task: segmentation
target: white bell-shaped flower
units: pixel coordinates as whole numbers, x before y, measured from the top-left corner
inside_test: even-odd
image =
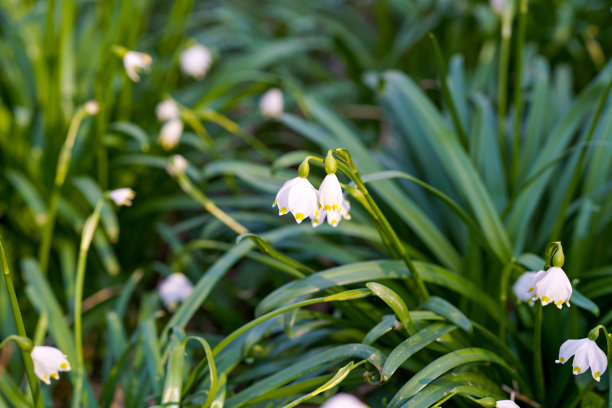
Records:
[[[533,295],[529,292],[532,287],[532,283],[534,278],[537,274],[537,272],[524,272],[516,281],[513,286],[513,291],[515,296],[521,301],[532,301]]]
[[[132,201],[136,195],[135,191],[130,188],[120,188],[114,190],[110,192],[110,198],[114,201],[117,206],[132,206]]]
[[[139,82],[140,78],[139,73],[143,70],[147,70],[152,63],[152,58],[148,54],[134,51],[126,51],[123,57],[123,61],[126,72],[130,79],[135,82]]]
[[[189,279],[183,273],[173,273],[166,278],[159,286],[159,294],[162,301],[168,310],[175,311],[179,304],[189,297],[193,291],[193,286]]]
[[[260,102],[260,109],[263,116],[267,118],[274,118],[276,119],[281,117],[283,113],[284,107],[284,100],[283,95],[281,90],[277,88],[274,88],[267,91],[263,96]]]
[[[183,129],[183,122],[179,119],[173,119],[168,121],[162,126],[158,140],[161,146],[166,150],[170,150],[177,146],[179,142],[182,135]]]
[[[178,104],[174,100],[170,99],[167,99],[157,104],[156,109],[156,114],[159,121],[165,122],[174,119],[178,119],[180,116],[180,112]]]
[[[572,285],[564,271],[559,267],[552,267],[545,271],[539,271],[534,277],[529,291],[534,294],[533,300],[537,300],[539,298],[544,306],[552,302],[561,310],[563,303],[566,303],[569,308],[570,305],[569,300],[572,294]]]
[[[510,400],[498,400],[500,401],[496,401],[496,408],[520,408],[514,401]]]
[[[188,166],[188,162],[182,155],[176,154],[170,159],[170,163],[166,168],[167,172],[172,176],[176,176],[178,174],[182,174],[186,171]]]
[[[342,189],[337,177],[335,174],[327,174],[320,186],[319,191],[319,208],[324,210],[328,213],[334,211],[340,213],[343,200]]]
[[[182,71],[187,75],[191,76],[200,81],[206,74],[212,64],[212,54],[208,48],[200,44],[196,44],[183,51],[180,58]]]
[[[596,342],[587,338],[581,339],[573,339],[565,341],[562,345],[559,352],[559,359],[555,361],[558,363],[565,363],[574,355],[573,366],[573,371],[575,375],[586,372],[587,369],[591,368],[591,373],[594,379],[599,382],[601,377],[607,368],[607,356],[598,346]]]
[[[320,217],[320,213],[317,207],[318,192],[306,178],[298,176],[285,182],[277,194],[277,195],[272,207],[277,206],[279,210],[279,215],[283,215],[290,211],[293,215],[299,225],[304,219],[309,217],[313,219]]]
[[[50,379],[59,379],[59,371],[70,371],[71,367],[66,355],[65,355],[57,348],[46,346],[34,346],[31,352],[31,357],[33,361],[35,374],[39,378],[46,384],[50,384]]]
[[[334,226],[332,227],[337,227],[339,223],[342,219],[342,217],[339,211],[328,211],[330,212],[326,212],[326,216],[328,224]]]
[[[343,198],[340,210],[341,214],[344,219],[349,220],[351,219],[350,210],[351,208],[350,203],[347,199],[343,197]]]
[[[338,393],[331,398],[322,405],[321,408],[368,408],[368,406],[352,395],[345,393]]]

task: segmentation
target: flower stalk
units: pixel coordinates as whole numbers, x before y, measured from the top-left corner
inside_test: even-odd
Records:
[[[539,401],[545,401],[545,384],[542,357],[542,322],[543,306],[540,304],[535,304],[536,309],[534,327],[533,350],[534,374],[536,389],[536,394]]]
[[[8,292],[12,311],[18,334],[21,338],[27,338],[26,332],[16,294],[14,287],[8,262],[8,256],[4,242],[0,235],[0,255],[4,277]],[[35,408],[45,407],[44,405],[40,391],[38,380],[35,374],[32,360],[29,352],[21,348],[24,363],[29,384],[32,394]]]

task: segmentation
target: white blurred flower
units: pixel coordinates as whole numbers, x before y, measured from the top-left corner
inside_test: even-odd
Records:
[[[283,95],[280,89],[274,88],[267,91],[263,96],[260,102],[260,109],[263,116],[267,118],[280,118],[282,115],[284,106]]]
[[[31,357],[33,361],[35,374],[46,384],[50,384],[50,378],[59,379],[58,371],[70,371],[71,368],[66,356],[57,348],[46,346],[34,346],[31,352]]]
[[[558,267],[552,267],[545,271],[539,271],[534,277],[529,291],[534,293],[533,301],[539,298],[544,306],[552,302],[561,310],[564,301],[569,308],[570,305],[569,300],[572,294],[572,285],[564,271]]]
[[[338,393],[331,398],[322,405],[321,408],[368,408],[368,406],[355,397],[349,394],[345,393]]]
[[[166,150],[170,150],[174,148],[179,142],[182,135],[183,129],[183,122],[179,119],[173,119],[168,121],[162,126],[158,140],[161,146]]]
[[[575,375],[583,373],[590,368],[593,378],[599,382],[602,374],[606,371],[607,365],[607,355],[597,346],[596,342],[587,338],[569,340],[565,341],[562,345],[559,352],[559,359],[555,361],[558,363],[564,363],[574,356],[573,365],[573,371]]]
[[[130,188],[120,188],[114,190],[110,192],[110,198],[114,201],[117,206],[132,206],[132,201],[136,195],[135,191]]]
[[[148,54],[134,51],[127,51],[123,57],[123,61],[126,72],[130,79],[135,82],[139,82],[140,78],[139,74],[141,70],[145,70],[149,68],[152,63],[152,58]]]
[[[342,219],[341,213],[338,211],[326,211],[326,216],[328,224],[332,225],[333,227],[337,227],[339,223]]]
[[[99,111],[100,107],[98,103],[94,100],[89,100],[91,101],[87,101],[84,105],[84,108],[85,112],[89,115],[96,115]]]
[[[490,0],[490,5],[493,10],[496,14],[501,15],[503,14],[506,6],[507,0]]]
[[[178,119],[180,116],[180,111],[178,105],[173,99],[167,99],[157,104],[156,109],[156,114],[159,121],[165,122],[174,119]]]
[[[496,402],[496,408],[520,408],[514,401],[510,400],[500,400]]]
[[[200,44],[196,44],[183,51],[181,55],[181,68],[184,73],[199,80],[205,76],[212,63],[212,54],[208,48]]]
[[[176,154],[170,159],[170,163],[167,168],[167,172],[172,176],[179,174],[185,173],[188,166],[188,162],[182,155]]]
[[[515,296],[521,301],[532,301],[533,295],[529,292],[532,287],[532,283],[534,278],[537,274],[537,272],[524,272],[516,281],[513,286],[513,291]]]
[[[159,286],[159,294],[162,301],[168,310],[175,311],[179,304],[189,297],[193,291],[193,286],[189,279],[183,273],[173,273],[166,278]]]
[[[350,210],[351,208],[350,203],[347,199],[343,197],[340,211],[343,218],[347,220],[351,220]]]
[[[290,211],[299,225],[307,217],[314,219],[320,216],[317,206],[317,198],[318,192],[306,178],[298,176],[285,182],[279,191],[273,204],[279,208],[279,215],[283,215]]]

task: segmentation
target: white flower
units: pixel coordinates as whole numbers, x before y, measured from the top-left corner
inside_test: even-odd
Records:
[[[551,302],[553,302],[560,310],[564,302],[566,303],[569,308],[570,305],[569,300],[572,294],[572,286],[565,272],[560,267],[552,267],[546,271],[539,271],[534,277],[529,291],[534,293],[533,301],[539,298],[544,306]]]
[[[110,192],[110,198],[114,201],[117,206],[131,206],[136,193],[130,188],[120,188],[114,190]]]
[[[514,401],[510,400],[498,400],[496,404],[496,408],[520,408]]]
[[[260,102],[260,109],[263,116],[267,118],[280,118],[283,113],[284,104],[283,99],[283,95],[280,89],[274,88],[267,91],[263,96]]]
[[[127,51],[123,57],[123,61],[126,72],[130,79],[135,82],[139,82],[140,80],[139,72],[144,69],[147,70],[152,63],[152,58],[148,54],[139,52],[131,51]]]
[[[340,213],[343,200],[342,190],[336,174],[328,174],[321,183],[319,190],[319,208],[323,209],[327,212],[334,211]]]
[[[534,278],[537,274],[537,272],[524,272],[516,281],[513,286],[513,291],[516,297],[521,301],[532,301],[533,295],[529,291],[532,287],[532,283]]]
[[[328,224],[332,225],[333,227],[337,227],[339,223],[342,219],[340,212],[336,211],[331,211],[327,212],[326,210],[326,216]]]
[[[170,150],[176,146],[179,142],[182,135],[183,129],[183,122],[179,119],[173,119],[168,121],[162,126],[158,140],[161,146],[166,150]]]
[[[94,100],[89,100],[91,101],[87,101],[84,105],[84,111],[89,115],[96,115],[99,111],[100,108],[98,103]]]
[[[159,294],[162,301],[169,311],[174,311],[178,306],[178,304],[182,302],[190,296],[193,291],[193,285],[185,275],[181,273],[173,273],[162,282],[159,287]]]
[[[317,206],[317,191],[306,178],[298,177],[288,180],[280,189],[273,204],[279,208],[279,215],[283,215],[290,211],[293,214],[298,224],[308,217],[314,219],[320,216]]]
[[[343,198],[340,211],[343,218],[347,220],[350,220],[351,218],[350,211],[351,207],[349,202],[347,199]]]
[[[322,405],[321,408],[367,408],[369,407],[355,397],[349,394],[345,393],[338,393]]]
[[[170,98],[159,103],[156,107],[156,114],[159,121],[165,122],[174,119],[178,119],[180,116],[180,111],[178,106],[176,102]]]
[[[58,371],[70,371],[71,368],[66,356],[57,348],[46,346],[35,346],[31,352],[31,357],[33,361],[35,374],[46,384],[50,384],[50,378],[59,379]]]
[[[326,212],[323,210],[319,210],[319,216],[312,217],[311,223],[313,228],[315,228],[321,225],[325,220],[326,216]]]
[[[188,166],[188,161],[181,155],[176,154],[171,158],[170,163],[167,168],[167,172],[172,176],[179,174],[185,173]]]
[[[212,63],[212,56],[210,50],[204,46],[199,44],[196,44],[183,51],[181,55],[181,68],[184,73],[199,80],[205,76]]]
[[[588,338],[568,340],[563,343],[559,352],[559,359],[555,361],[558,363],[564,363],[574,356],[573,365],[573,371],[575,375],[583,373],[590,368],[593,378],[599,382],[602,374],[606,371],[607,365],[607,355],[597,346],[596,342]]]
[[[502,15],[504,12],[507,0],[490,0],[490,5],[494,12],[499,15]]]

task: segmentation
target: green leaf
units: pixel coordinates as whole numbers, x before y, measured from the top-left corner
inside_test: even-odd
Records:
[[[178,331],[175,331],[171,340],[170,347],[170,353],[167,364],[167,368],[165,374],[165,381],[161,401],[164,406],[174,408],[178,408],[181,404],[181,390],[183,378],[184,362],[184,348],[181,340]]]
[[[412,321],[407,307],[405,303],[398,294],[389,288],[381,284],[374,282],[370,282],[365,284],[373,293],[384,301],[395,313],[404,328],[408,333],[410,335],[416,333],[416,327]]]
[[[243,238],[249,238],[257,247],[262,253],[269,255],[276,259],[277,259],[296,270],[296,277],[303,277],[314,273],[314,270],[297,261],[296,261],[274,249],[270,243],[254,233],[241,234],[235,239],[238,244]]]
[[[452,323],[453,323],[469,333],[473,332],[473,327],[469,319],[456,307],[447,301],[439,297],[432,296],[423,303],[420,308],[432,311],[445,318]]]

